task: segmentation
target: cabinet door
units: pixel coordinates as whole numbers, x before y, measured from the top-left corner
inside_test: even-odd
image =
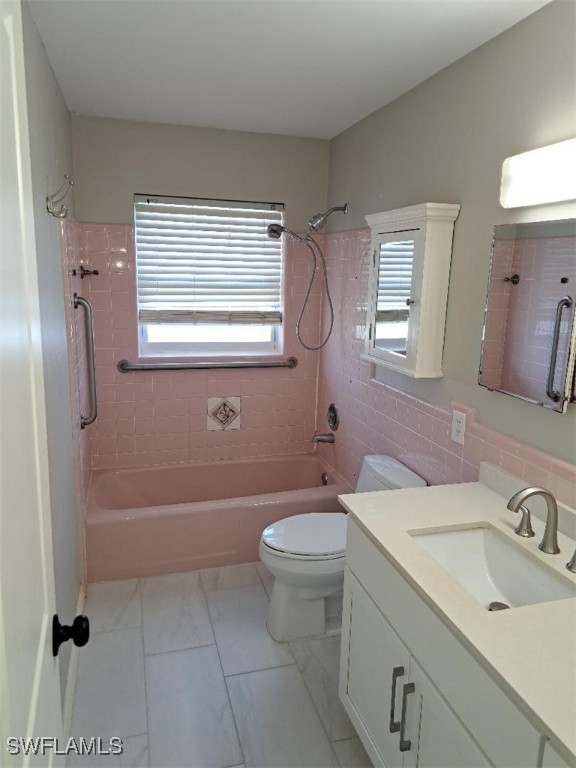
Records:
[[[404,768],[482,768],[492,765],[455,714],[450,708],[412,656],[410,663],[410,681],[414,686],[414,692],[410,695],[418,700],[409,711],[402,735],[406,741],[410,741],[410,748],[404,753],[405,757]]]
[[[372,601],[351,574],[347,573],[350,601],[350,627],[347,651],[347,666],[343,665],[342,672],[348,676],[341,686],[347,703],[351,704],[381,758],[382,763],[389,768],[401,768],[403,764],[403,754],[399,748],[400,715],[403,683],[407,682],[409,667],[409,652]],[[370,753],[370,745],[365,745]]]
[[[413,368],[416,362],[413,348],[417,338],[417,326],[419,306],[413,293],[421,283],[421,232],[417,229],[406,233],[397,233],[381,235],[374,251],[375,268],[377,276],[374,299],[374,321],[370,330],[373,350],[400,367]]]

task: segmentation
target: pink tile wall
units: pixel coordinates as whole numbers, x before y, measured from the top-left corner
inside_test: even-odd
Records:
[[[88,286],[77,274],[82,260],[80,243],[81,239],[80,224],[69,218],[61,222],[61,247],[67,333],[70,389],[72,404],[71,410],[73,415],[72,434],[76,488],[76,503],[79,521],[79,551],[83,557],[84,548],[82,536],[84,522],[83,518],[91,471],[91,449],[89,429],[80,430],[80,414],[88,413],[89,407],[86,356],[86,341],[83,310],[73,308],[74,293],[86,297]]]
[[[550,352],[550,339],[554,323],[556,307],[560,299],[567,294],[576,298],[574,291],[576,284],[576,239],[572,237],[516,240],[513,251],[512,272],[520,274],[520,283],[509,290],[510,296],[506,334],[502,360],[501,388],[541,402],[552,403],[546,395],[546,389]],[[574,308],[563,312],[556,369],[558,373],[565,369],[570,342],[570,333]],[[561,385],[561,376],[557,375],[555,382],[556,389]],[[561,278],[568,278],[568,284],[561,283]]]
[[[333,335],[320,356],[318,411],[319,431],[324,428],[326,411],[330,402],[335,402],[339,409],[341,420],[334,445],[319,445],[322,457],[351,483],[355,483],[363,456],[369,454],[388,454],[396,457],[432,484],[477,481],[481,461],[489,462],[532,484],[547,487],[562,501],[576,506],[576,467],[474,422],[474,410],[458,403],[458,408],[469,411],[465,447],[450,440],[451,414],[444,409],[371,379],[373,368],[359,357],[363,351],[370,247],[370,231],[364,229],[325,236],[325,251],[329,268],[329,279],[336,315]],[[323,308],[323,324],[327,322],[327,311]]]
[[[314,432],[318,354],[305,351],[297,342],[294,331],[297,316],[305,294],[309,266],[307,250],[287,241],[284,356],[295,355],[300,363],[295,369],[271,369],[203,370],[120,373],[115,366],[120,359],[137,360],[137,335],[133,228],[129,226],[81,224],[81,257],[100,272],[99,276],[85,279],[94,309],[99,419],[89,428],[93,468],[124,467],[232,459],[306,452],[312,451],[311,438]],[[207,397],[242,396],[242,427],[238,430],[206,431]],[[303,330],[313,342],[317,339],[320,317],[320,287],[316,285]]]

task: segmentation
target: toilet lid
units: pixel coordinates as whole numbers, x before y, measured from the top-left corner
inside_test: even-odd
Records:
[[[314,557],[341,554],[345,553],[346,543],[346,515],[342,513],[308,513],[289,517],[276,522],[266,528],[262,535],[262,539],[267,546],[282,552]]]

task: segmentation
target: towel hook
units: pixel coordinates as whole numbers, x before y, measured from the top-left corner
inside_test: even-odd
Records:
[[[70,190],[74,183],[69,174],[64,174],[64,181],[58,190],[54,193],[46,197],[46,208],[49,213],[55,217],[61,219],[66,218],[70,210],[63,204],[56,208],[57,204],[62,202]]]

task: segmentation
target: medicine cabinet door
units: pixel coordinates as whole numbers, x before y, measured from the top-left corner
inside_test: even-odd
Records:
[[[421,229],[413,229],[379,234],[374,247],[372,270],[373,274],[369,332],[369,354],[400,369],[410,369],[415,367],[416,361],[415,357],[421,293],[421,280],[422,272],[419,266],[421,255]]]

